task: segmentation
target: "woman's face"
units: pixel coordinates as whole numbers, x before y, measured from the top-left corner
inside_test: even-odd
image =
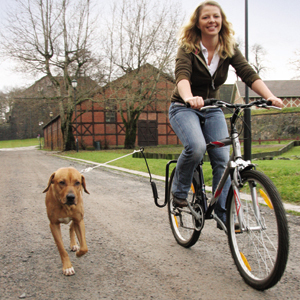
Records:
[[[202,8],[202,9],[200,14],[198,23],[198,27],[201,31],[201,35],[204,36],[213,36],[218,35],[221,29],[222,25],[222,17],[220,9],[217,6],[207,5]]]

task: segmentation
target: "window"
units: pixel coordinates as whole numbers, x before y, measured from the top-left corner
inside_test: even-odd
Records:
[[[110,99],[106,101],[105,106],[105,122],[108,123],[116,123],[116,110],[117,108],[115,99]]]
[[[106,111],[105,113],[105,117],[106,123],[115,123],[116,121],[116,113],[113,111]]]

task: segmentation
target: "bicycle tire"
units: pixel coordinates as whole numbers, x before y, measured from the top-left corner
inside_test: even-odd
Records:
[[[198,240],[200,235],[200,231],[195,229],[194,218],[191,214],[188,208],[180,209],[174,208],[173,203],[173,197],[171,191],[171,189],[176,168],[174,168],[171,174],[169,183],[168,192],[168,213],[170,225],[173,234],[178,244],[186,248],[193,246]],[[194,172],[193,185],[194,188],[190,190],[187,200],[190,201],[195,197],[195,191],[197,191],[197,185],[196,176],[197,172]]]
[[[239,272],[247,284],[258,290],[266,290],[277,284],[284,272],[287,263],[289,247],[289,240],[288,225],[284,208],[279,194],[276,188],[272,182],[267,176],[260,172],[255,170],[246,170],[241,173],[241,178],[243,183],[243,187],[239,189],[240,193],[240,201],[246,229],[242,232],[235,229],[235,222],[237,221],[236,208],[233,189],[231,186],[228,194],[227,203],[227,218],[228,240],[233,258]],[[253,198],[251,195],[251,189],[257,196],[259,209],[257,215],[260,213],[262,227],[255,219],[255,215],[253,207]],[[254,183],[254,187],[249,186]]]

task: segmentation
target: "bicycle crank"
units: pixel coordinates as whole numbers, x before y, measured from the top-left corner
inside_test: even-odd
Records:
[[[193,216],[193,221],[195,229],[195,230],[200,231],[201,231],[204,225],[204,219],[205,221],[203,210],[201,206],[197,203],[193,205],[193,208],[189,202],[188,201],[188,206]]]

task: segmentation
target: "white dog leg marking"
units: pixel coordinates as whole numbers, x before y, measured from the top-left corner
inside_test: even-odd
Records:
[[[66,269],[63,270],[63,274],[67,276],[70,276],[75,274],[75,271],[73,267]]]
[[[76,252],[81,248],[77,245],[73,245],[71,249],[72,252]]]

